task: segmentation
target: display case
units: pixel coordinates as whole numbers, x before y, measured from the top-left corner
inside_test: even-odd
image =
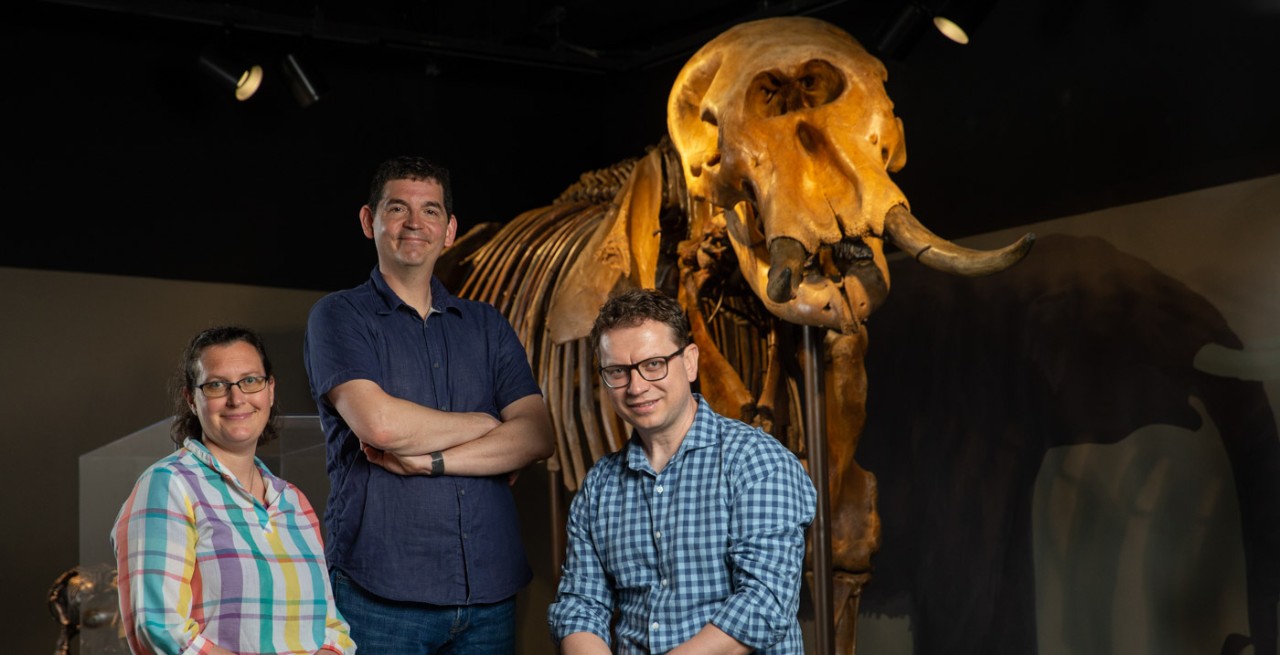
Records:
[[[114,564],[109,535],[119,510],[128,497],[137,479],[145,469],[175,449],[168,435],[172,419],[165,419],[80,456],[79,463],[79,565]],[[298,486],[310,501],[319,516],[323,516],[329,488],[325,465],[324,435],[317,415],[279,416],[279,438],[259,447],[259,456],[272,472]]]

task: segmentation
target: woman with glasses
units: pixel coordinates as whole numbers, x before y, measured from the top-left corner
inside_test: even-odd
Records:
[[[255,455],[259,444],[276,437],[275,379],[261,339],[249,329],[231,326],[211,328],[196,335],[187,347],[174,385],[175,417],[170,434],[178,449],[143,472],[118,516],[111,536],[117,557],[119,595],[125,636],[134,654],[245,653],[350,655],[356,650],[347,625],[334,606],[317,519],[308,500],[297,487],[273,475]]]

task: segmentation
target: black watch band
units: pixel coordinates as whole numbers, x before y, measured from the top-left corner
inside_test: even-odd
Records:
[[[438,477],[444,474],[445,469],[442,451],[435,451],[430,454],[432,459],[431,472],[426,476],[431,477]]]

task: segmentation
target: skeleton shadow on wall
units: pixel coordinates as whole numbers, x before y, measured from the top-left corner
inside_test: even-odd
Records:
[[[1207,343],[1238,349],[1242,343],[1213,305],[1182,283],[1099,239],[1051,235],[1013,272],[976,280],[938,274],[904,260],[894,261],[892,298],[870,321],[868,418],[858,460],[879,477],[883,541],[860,613],[909,617],[914,653],[1037,653],[1049,623],[1061,621],[1066,649],[1096,655],[1118,652],[1115,635],[1129,632],[1176,649],[1147,652],[1241,652],[1251,643],[1256,654],[1275,655],[1278,590],[1280,586],[1280,446],[1274,416],[1261,383],[1203,373],[1192,362]],[[1181,446],[1142,436],[1157,426],[1179,433],[1200,430],[1217,436],[1199,467],[1221,461],[1223,476],[1203,475],[1209,487],[1187,487],[1187,480],[1161,478],[1181,470],[1160,449]],[[1119,448],[1140,439],[1147,444],[1129,452],[1112,489],[1088,489],[1088,457],[1066,460],[1063,447]],[[1067,572],[1048,590],[1041,556],[1054,554]],[[1056,475],[1044,488],[1051,497],[1035,498],[1037,476]],[[1119,518],[1089,514],[1107,505],[1117,498]],[[1084,463],[1084,468],[1050,471],[1049,461]],[[1239,569],[1248,589],[1233,588],[1229,577]],[[1121,581],[1134,579],[1146,589],[1125,590]],[[1226,480],[1219,495],[1211,486]],[[1186,556],[1174,563],[1171,550]]]

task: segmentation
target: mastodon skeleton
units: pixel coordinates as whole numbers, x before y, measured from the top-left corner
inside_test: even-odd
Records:
[[[865,418],[867,319],[890,290],[884,239],[930,267],[960,275],[983,275],[1009,268],[1030,250],[1031,234],[1003,249],[987,252],[964,249],[934,235],[912,216],[907,199],[889,177],[906,163],[904,133],[884,90],[885,68],[849,35],[825,22],[806,18],[775,18],[738,25],[709,42],[690,59],[674,83],[668,107],[669,136],[640,157],[585,174],[551,205],[523,213],[504,226],[481,225],[459,240],[442,270],[461,276],[459,295],[494,303],[510,320],[525,345],[549,407],[560,443],[548,467],[570,492],[576,490],[594,460],[624,444],[626,431],[605,400],[586,338],[599,307],[613,292],[630,287],[657,287],[677,296],[689,315],[700,352],[700,390],[717,411],[761,426],[806,458],[800,395],[804,364],[796,348],[799,326],[825,327],[821,376],[825,381],[826,434],[837,651],[853,653],[857,600],[880,540],[874,477],[853,459]]]

